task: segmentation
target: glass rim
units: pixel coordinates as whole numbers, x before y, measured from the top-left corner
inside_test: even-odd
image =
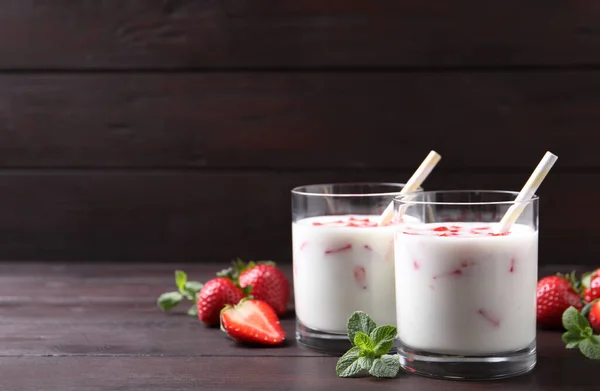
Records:
[[[528,204],[539,200],[539,196],[535,193],[531,198],[521,201],[512,200],[502,201],[478,201],[474,202],[440,201],[416,201],[404,198],[406,198],[417,195],[427,196],[440,193],[455,194],[479,193],[512,195],[516,196],[520,193],[516,191],[500,190],[480,190],[475,189],[471,190],[442,190],[422,191],[410,192],[396,196],[393,200],[394,204],[409,205],[452,205],[457,206],[480,205],[507,205],[520,204],[518,205]]]
[[[399,195],[406,184],[405,183],[391,182],[336,182],[334,183],[322,183],[303,185],[295,187],[291,191],[292,194],[306,196],[331,197],[378,197]],[[368,186],[370,185],[394,187],[398,188],[398,191],[366,193],[329,193],[331,194],[310,192],[301,190],[310,187],[342,186]],[[418,193],[422,190],[417,190],[411,193]]]

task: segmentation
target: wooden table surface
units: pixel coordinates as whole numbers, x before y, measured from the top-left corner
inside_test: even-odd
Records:
[[[178,268],[186,269],[191,279],[205,281],[226,265],[122,264],[96,264],[0,263],[0,390],[59,390],[63,391],[106,390],[352,390],[431,390],[568,390],[573,391],[596,390],[600,387],[595,375],[600,363],[585,359],[578,352],[565,350],[559,332],[542,331],[538,333],[538,365],[532,373],[511,379],[489,382],[464,382],[435,380],[402,373],[396,379],[382,380],[373,378],[347,379],[337,378],[334,370],[337,358],[301,348],[294,341],[294,312],[281,320],[289,340],[285,346],[276,348],[249,348],[236,345],[217,328],[205,328],[198,320],[184,314],[185,307],[171,314],[164,314],[155,305],[156,298],[161,292],[174,289],[173,269]],[[288,266],[282,268],[289,276],[292,269]]]

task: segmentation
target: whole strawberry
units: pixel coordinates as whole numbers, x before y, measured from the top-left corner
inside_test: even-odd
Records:
[[[562,315],[565,310],[571,306],[575,307],[577,310],[581,310],[582,304],[580,297],[573,287],[574,273],[566,276],[558,275],[546,277],[538,281],[536,290],[537,298],[537,325],[549,328],[562,328]]]
[[[584,289],[583,294],[584,292],[584,300],[589,303],[598,298],[600,298],[600,268],[595,271],[587,274],[583,276],[582,282]]]
[[[592,306],[589,313],[588,318],[590,325],[597,333],[600,333],[600,300],[596,300],[592,305]]]
[[[227,305],[236,305],[244,296],[244,292],[234,284],[232,280],[222,277],[218,277],[205,283],[203,287],[198,294],[197,303],[197,308],[198,318],[203,322],[209,325],[218,325],[220,322],[220,311]]]
[[[287,305],[290,295],[290,286],[289,282],[283,273],[272,264],[261,264],[255,265],[251,262],[248,266],[248,269],[242,272],[239,276],[239,283],[241,288],[251,287],[250,294],[255,299],[262,300],[268,303],[274,310],[280,316],[286,313]]]

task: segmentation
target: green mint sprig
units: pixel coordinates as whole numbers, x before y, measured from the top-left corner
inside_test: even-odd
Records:
[[[384,378],[395,378],[400,368],[399,354],[392,355],[388,354],[393,345],[396,336],[397,330],[395,326],[387,325],[377,327],[376,323],[365,313],[361,311],[355,311],[349,319],[347,326],[349,339],[353,347],[344,354],[338,361],[336,368],[336,372],[339,377],[351,377],[362,371],[366,371],[373,376]]]
[[[566,343],[566,349],[572,349],[579,348],[580,352],[585,356],[591,359],[600,359],[600,335],[593,335],[593,330],[583,313],[585,311],[585,307],[581,314],[575,307],[571,306],[562,314],[562,321],[563,325],[567,331],[562,336],[563,341]]]
[[[178,291],[168,292],[161,294],[157,300],[157,305],[164,311],[170,311],[179,305],[184,298],[192,302],[193,304],[186,313],[191,316],[197,316],[197,307],[196,305],[198,293],[203,287],[202,283],[195,281],[187,281],[187,275],[184,271],[176,270],[175,273],[175,281]]]

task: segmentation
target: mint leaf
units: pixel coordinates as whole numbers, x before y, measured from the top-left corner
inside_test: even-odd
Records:
[[[396,377],[400,368],[400,364],[399,355],[389,355],[385,354],[381,358],[375,359],[369,373],[374,376],[382,378],[392,378]]]
[[[578,331],[571,330],[566,332],[562,335],[562,339],[566,344],[566,348],[568,349],[572,349],[577,347],[581,341],[585,339],[586,338],[582,337],[580,332]]]
[[[178,292],[168,292],[160,295],[157,301],[157,305],[165,311],[169,311],[176,307],[181,301],[184,297]]]
[[[359,365],[362,371],[363,370],[368,371],[372,366],[374,362],[374,358],[372,357],[364,356],[360,356],[357,361],[357,365]]]
[[[197,306],[198,305],[194,304],[188,309],[187,314],[190,316],[197,316],[198,314],[197,310]]]
[[[588,358],[597,360],[600,359],[600,336],[592,336],[585,339],[579,343],[579,348],[582,354]]]
[[[187,281],[184,286],[184,289],[196,292],[198,292],[202,289],[204,284],[200,282],[196,281]]]
[[[370,336],[361,331],[357,331],[355,335],[353,343],[356,347],[360,348],[363,353],[372,353],[374,349],[375,346],[373,341]]]
[[[353,347],[345,353],[338,361],[336,365],[336,372],[337,376],[342,377],[349,377],[355,375],[363,369],[360,366],[358,359],[359,359],[361,350],[357,347]]]
[[[370,334],[370,337],[374,344],[374,354],[378,357],[388,353],[392,347],[397,333],[397,328],[394,326],[388,325],[376,327]]]
[[[191,301],[195,301],[196,297],[196,293],[192,291],[185,289],[181,290],[180,289],[180,293],[187,299]]]
[[[176,270],[175,273],[175,279],[176,285],[180,291],[184,290],[185,285],[187,281],[187,276],[185,272],[180,270]]]
[[[355,311],[351,316],[348,321],[347,327],[348,329],[348,334],[350,342],[354,343],[355,336],[357,332],[362,332],[368,335],[376,328],[375,322],[365,313],[361,311]]]
[[[562,321],[563,325],[567,330],[571,331],[578,331],[576,330],[582,331],[590,327],[588,321],[575,307],[571,306],[566,310],[565,310],[562,316]]]
[[[195,281],[190,281],[186,282],[183,289],[180,289],[180,293],[186,297],[189,300],[195,303],[196,301],[198,292],[202,289],[203,285],[202,283]]]

